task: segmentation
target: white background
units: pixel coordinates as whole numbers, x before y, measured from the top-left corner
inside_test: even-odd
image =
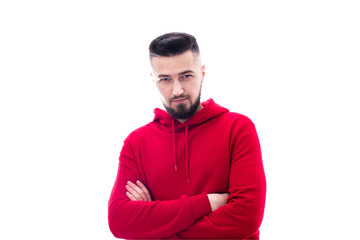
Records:
[[[107,203],[116,174],[119,154],[124,138],[133,130],[153,120],[153,107],[161,107],[161,103],[150,79],[147,48],[152,39],[166,32],[181,31],[193,34],[198,40],[206,70],[202,101],[212,97],[215,101],[233,111],[247,115],[254,121],[260,138],[268,186],[266,209],[261,231],[261,239],[354,239],[358,237],[359,207],[360,116],[359,112],[360,48],[360,10],[358,1],[104,1],[9,1],[0,2],[0,155],[0,239],[114,239],[107,226]]]

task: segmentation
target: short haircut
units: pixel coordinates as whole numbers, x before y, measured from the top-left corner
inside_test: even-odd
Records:
[[[191,35],[186,33],[176,32],[171,32],[173,33],[168,33],[160,36],[156,38],[150,43],[149,48],[149,53],[150,61],[154,57],[164,56],[166,57],[179,55],[189,50],[193,52],[193,54],[199,54],[200,50],[195,37]]]

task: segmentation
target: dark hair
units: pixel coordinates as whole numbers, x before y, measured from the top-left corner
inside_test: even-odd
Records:
[[[175,32],[171,32],[173,33],[168,33],[160,36],[156,38],[150,43],[149,48],[149,55],[150,59],[157,56],[174,56],[179,55],[189,50],[196,54],[199,54],[199,48],[195,37],[189,34],[185,33]]]

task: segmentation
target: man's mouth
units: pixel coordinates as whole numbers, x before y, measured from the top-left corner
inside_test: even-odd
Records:
[[[180,98],[176,99],[173,99],[173,102],[180,103],[184,102],[187,98]]]

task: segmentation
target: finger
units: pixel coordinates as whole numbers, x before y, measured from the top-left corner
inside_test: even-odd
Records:
[[[149,192],[144,184],[142,183],[138,180],[136,181],[138,182],[136,182],[139,188],[142,189],[143,193],[144,191],[145,196],[148,201],[151,201],[151,198]]]
[[[129,181],[128,184],[131,188],[135,190],[137,193],[138,194],[140,195],[143,201],[147,201],[147,198],[145,192],[143,190],[133,183]]]
[[[127,197],[132,201],[138,201],[130,192],[126,192]]]
[[[144,201],[144,200],[138,192],[129,184],[127,185],[126,186],[126,190],[132,194],[138,201]]]
[[[126,187],[127,193],[131,194],[132,198],[132,200],[140,201],[142,200],[140,196],[136,193],[137,192],[133,190],[130,186],[126,185]]]
[[[152,201],[150,194],[145,185],[138,180],[137,181],[137,185],[143,190],[148,201]]]
[[[134,196],[137,197],[138,197],[139,194],[140,198],[140,199],[137,200],[147,201],[147,197],[144,191],[139,187],[133,183],[129,181],[128,184],[138,195]]]

